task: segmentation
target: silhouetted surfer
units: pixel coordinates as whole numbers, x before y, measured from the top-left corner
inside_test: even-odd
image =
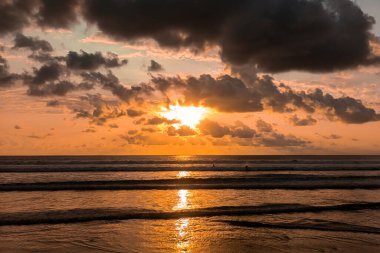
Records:
[[[246,165],[245,168],[246,171],[250,170],[249,169],[248,165]]]

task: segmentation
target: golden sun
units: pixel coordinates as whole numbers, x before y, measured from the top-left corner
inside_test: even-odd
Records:
[[[196,127],[204,117],[205,115],[208,111],[208,109],[203,107],[189,106],[174,105],[170,105],[169,108],[163,108],[163,110],[160,114],[165,118],[169,120],[177,120],[181,123],[178,125],[185,125],[193,129],[197,128]],[[175,124],[173,126],[177,127],[179,126]]]

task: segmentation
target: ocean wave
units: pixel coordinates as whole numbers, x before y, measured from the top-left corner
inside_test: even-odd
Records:
[[[278,171],[278,172],[285,171],[380,171],[380,163],[378,164],[347,164],[343,165],[303,164],[284,164],[280,165],[272,164],[258,165],[260,164],[252,165],[248,164],[231,166],[227,164],[199,165],[186,165],[173,164],[169,166],[160,164],[144,165],[137,166],[131,165],[127,166],[123,165],[108,164],[104,165],[99,164],[95,165],[85,165],[81,164],[65,165],[60,164],[55,166],[49,165],[0,165],[0,173],[34,173],[39,172],[48,173],[71,172],[151,172],[174,171],[184,171],[182,170],[191,171],[206,172],[215,171],[219,172],[228,171],[249,171],[253,172]]]
[[[188,209],[179,211],[167,212],[161,212],[152,210],[140,209],[121,209],[107,208],[60,210],[51,211],[29,212],[5,213],[0,213],[0,226],[15,225],[55,224],[62,223],[70,223],[85,222],[101,220],[117,220],[140,219],[175,219],[189,217],[203,217],[226,216],[237,216],[260,215],[310,212],[343,211],[374,210],[380,209],[380,202],[373,202],[371,203],[356,203],[336,205],[326,206],[313,206],[297,204],[271,204],[256,206],[226,206],[195,209]],[[246,226],[252,225],[245,222]],[[233,225],[237,225],[236,221]],[[239,224],[244,226],[244,223]]]
[[[242,227],[255,228],[260,228],[283,229],[295,229],[325,231],[343,232],[360,233],[380,234],[380,228],[368,226],[362,226],[345,223],[339,222],[316,219],[304,219],[297,221],[288,223],[284,222],[280,223],[268,223],[248,221],[226,220],[219,220],[219,221],[230,225]]]
[[[268,175],[261,175],[253,177],[225,178],[191,178],[169,179],[143,180],[119,180],[107,181],[103,180],[93,181],[77,181],[55,182],[17,183],[0,184],[0,191],[47,191],[70,190],[141,190],[189,189],[297,189],[302,190],[325,189],[380,189],[380,176],[341,176],[319,175],[305,175],[272,174]]]

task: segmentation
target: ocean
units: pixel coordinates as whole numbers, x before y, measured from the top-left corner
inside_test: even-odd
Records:
[[[380,253],[380,156],[46,156],[20,157],[2,156],[0,160],[0,253],[58,252],[265,252],[362,252]]]

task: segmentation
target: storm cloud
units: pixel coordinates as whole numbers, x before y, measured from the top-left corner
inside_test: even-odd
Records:
[[[271,72],[278,72],[290,70],[329,71],[344,69],[377,62],[378,58],[373,56],[369,43],[371,37],[370,30],[375,20],[366,14],[353,2],[349,0],[244,0],[237,1],[233,0],[204,1],[190,0],[170,0],[166,1],[136,0],[121,1],[115,0],[104,1],[100,0],[85,0],[82,9],[86,19],[99,27],[102,32],[120,40],[134,40],[150,38],[156,41],[160,46],[177,50],[185,47],[193,49],[195,52],[204,50],[209,46],[218,46],[221,51],[221,56],[226,62],[238,65],[248,63],[256,64],[261,70]]]
[[[271,72],[278,72],[292,70],[301,70],[317,72],[332,71],[380,62],[379,56],[373,55],[370,44],[372,27],[375,22],[374,18],[364,13],[356,3],[350,0],[218,0],[199,1],[195,0],[173,0],[163,1],[141,0],[81,0],[34,0],[28,1],[11,0],[0,3],[0,14],[2,18],[0,25],[0,33],[5,34],[19,31],[33,23],[45,28],[70,28],[82,19],[97,26],[103,33],[121,41],[135,42],[139,40],[153,39],[162,47],[177,50],[187,48],[197,53],[215,46],[220,49],[220,56],[224,61],[233,65],[250,64],[257,66],[260,71]]]

